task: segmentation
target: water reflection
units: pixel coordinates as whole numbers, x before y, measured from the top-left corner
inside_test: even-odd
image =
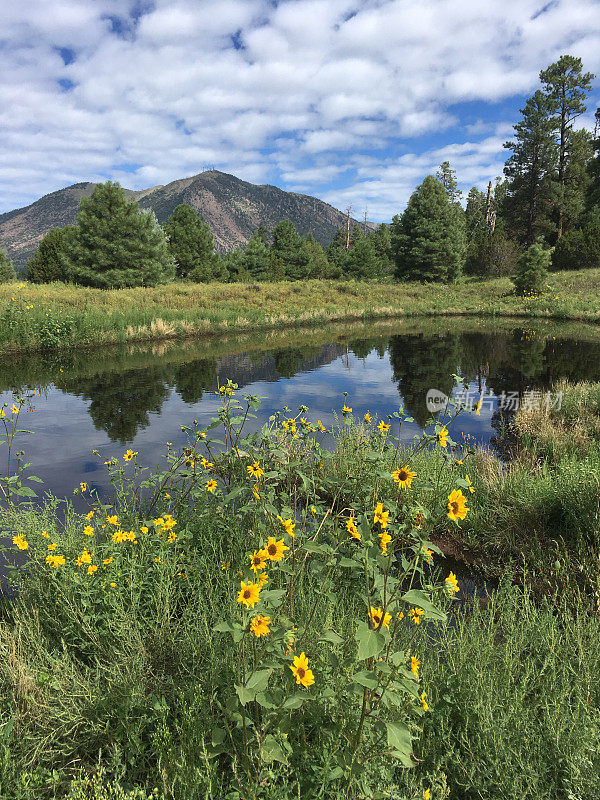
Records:
[[[385,415],[402,404],[416,421],[403,432],[408,442],[429,417],[424,398],[431,387],[449,394],[453,386],[452,373],[463,375],[474,391],[523,392],[529,389],[549,390],[557,378],[600,380],[600,335],[595,328],[550,325],[531,330],[506,322],[485,326],[470,320],[447,322],[424,320],[381,325],[356,325],[272,335],[260,339],[200,341],[58,353],[3,360],[0,367],[0,403],[24,388],[41,390],[35,413],[27,418],[36,435],[23,442],[35,473],[44,479],[48,490],[63,496],[84,479],[102,492],[106,487],[105,474],[90,452],[96,448],[103,456],[116,454],[115,447],[133,446],[152,467],[158,463],[166,440],[183,445],[181,427],[195,418],[206,424],[218,406],[213,392],[227,377],[238,383],[245,391],[265,397],[255,426],[261,425],[269,414],[285,405],[296,410],[301,403],[309,406],[313,417],[331,425],[347,391],[356,416],[368,411]],[[487,444],[504,419],[494,403],[486,413],[459,419],[453,438],[470,437]]]

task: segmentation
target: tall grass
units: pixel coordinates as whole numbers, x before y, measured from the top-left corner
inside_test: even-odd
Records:
[[[513,316],[531,318],[571,319],[592,322],[600,320],[600,270],[585,270],[578,272],[552,273],[547,291],[534,299],[514,296],[509,279],[467,280],[453,285],[381,283],[313,280],[300,283],[212,284],[173,283],[167,286],[104,291],[61,284],[0,284],[0,352],[12,352],[99,343],[217,334],[229,331],[246,331],[347,320],[429,315]]]

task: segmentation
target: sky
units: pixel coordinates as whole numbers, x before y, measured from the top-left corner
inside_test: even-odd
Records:
[[[585,69],[600,75],[600,0],[221,0],[5,0],[0,3],[0,213],[29,204],[42,195],[80,181],[118,180],[126,188],[143,189],[215,168],[247,180],[316,196],[343,210],[351,204],[354,216],[382,222],[401,212],[414,188],[444,160],[450,161],[464,192],[500,175],[508,152],[503,148],[527,96],[539,87],[539,72],[565,52],[582,58]],[[577,123],[593,129],[593,113],[600,104],[600,79],[595,80],[586,116]]]

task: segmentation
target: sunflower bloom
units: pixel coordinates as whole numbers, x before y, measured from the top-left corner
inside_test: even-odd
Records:
[[[358,529],[355,523],[354,518],[351,518],[346,521],[346,528],[349,534],[355,539],[360,540],[361,538],[361,534]]]
[[[278,541],[273,537],[269,537],[265,550],[266,549],[269,560],[276,561],[280,561],[283,559],[285,551],[291,549],[287,546],[286,546],[283,539]]]
[[[470,478],[467,473],[465,476],[465,481],[467,482],[470,493],[474,493],[475,491],[475,489],[474,489]]]
[[[258,480],[264,475],[264,471],[261,468],[258,462],[254,462],[252,465],[248,465],[246,469],[247,469],[248,474],[256,480]]]
[[[87,488],[87,483],[83,482],[80,482],[80,489],[82,492],[86,492],[88,487]]]
[[[374,512],[373,523],[375,524],[379,524],[384,531],[388,524],[389,510],[384,512],[382,503],[378,501],[376,508]]]
[[[369,617],[371,622],[376,629],[380,626],[388,628],[392,617],[390,613],[384,613],[381,607],[375,608],[372,605],[369,612]]]
[[[89,525],[88,525],[84,527],[83,534],[87,536],[91,536],[94,535],[94,527]]]
[[[464,520],[466,517],[469,509],[466,505],[466,499],[460,489],[455,489],[448,497],[448,502],[447,506],[448,510],[448,516],[451,520],[455,521],[459,519]]]
[[[460,588],[455,574],[451,571],[449,575],[445,580],[445,584],[446,588],[451,596],[456,593],[460,591]]]
[[[116,526],[118,525],[118,517],[117,515],[113,515],[108,517],[107,518],[107,523]]]
[[[429,788],[428,788],[423,792],[422,796],[423,800],[430,800],[431,798],[431,792]]]
[[[392,539],[391,535],[387,531],[383,530],[379,535],[380,543],[380,548],[383,555],[387,555],[387,545]]]
[[[449,433],[446,427],[443,427],[437,434],[438,441],[441,447],[445,448],[447,445],[447,440],[449,436]]]
[[[385,423],[382,420],[377,427],[380,432],[384,435],[388,433],[390,429],[390,425]]]
[[[260,589],[258,584],[250,582],[246,583],[242,581],[241,584],[241,588],[238,594],[237,602],[241,604],[243,603],[246,607],[253,606],[259,601],[259,595]]]
[[[411,671],[418,680],[418,671],[420,666],[420,662],[415,656],[411,656],[411,663],[410,667]]]
[[[371,416],[368,411],[364,416],[364,422],[368,425],[372,423],[372,419]]]
[[[423,548],[422,551],[424,560],[429,564],[431,564],[433,560],[433,554],[434,556],[433,550],[427,548]]]
[[[46,563],[50,566],[55,569],[65,564],[66,560],[64,556],[60,555],[49,554],[46,558]]]
[[[296,679],[296,683],[307,688],[315,683],[313,672],[308,668],[308,659],[303,651],[300,655],[295,657],[290,668],[293,674]]]
[[[98,569],[98,566],[96,565],[89,565],[87,570],[87,574],[90,575],[94,574]]]
[[[87,520],[91,520],[94,516],[94,511],[93,509],[85,515],[85,519]]]
[[[400,488],[405,489],[411,488],[412,482],[416,475],[416,473],[411,471],[409,467],[406,466],[395,470],[391,474],[394,481]]]
[[[347,414],[352,412],[352,408],[347,406],[348,405],[344,405],[342,411],[343,414]]]
[[[123,456],[123,460],[127,461],[127,462],[131,461],[134,457],[138,455],[138,452],[135,452],[130,449],[126,451],[126,452]]]
[[[210,493],[214,493],[217,487],[217,483],[213,478],[206,483],[205,487]]]
[[[425,613],[422,609],[418,607],[414,607],[409,610],[408,615],[413,621],[415,625],[421,625],[421,618]]]
[[[254,635],[258,638],[265,636],[270,633],[270,617],[259,614],[251,620],[250,625],[250,629]]]
[[[250,557],[250,561],[251,569],[255,572],[261,571],[265,568],[268,557],[267,551],[264,548],[254,552]]]
[[[259,590],[262,590],[263,586],[269,581],[268,575],[266,572],[261,572],[258,577]]]
[[[423,710],[427,712],[429,708],[428,704],[425,698],[425,692],[423,692],[420,697]]]
[[[47,547],[48,551],[55,551],[57,547],[57,544],[55,543],[49,543]]]
[[[27,550],[29,547],[27,540],[21,535],[17,535],[13,537],[13,543],[18,549],[23,550]]]
[[[290,518],[285,520],[278,514],[277,518],[283,527],[286,533],[293,539],[295,535],[294,531],[295,527],[295,522],[294,524]]]

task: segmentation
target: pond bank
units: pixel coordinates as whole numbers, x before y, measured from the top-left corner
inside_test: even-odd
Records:
[[[600,319],[600,269],[550,274],[547,292],[536,298],[515,297],[510,279],[468,279],[452,285],[313,280],[297,283],[213,284],[176,283],[154,288],[102,290],[59,284],[0,284],[0,353],[12,353],[123,342],[154,341],[200,336],[209,337],[229,332],[262,331],[335,322],[423,316],[448,317],[509,317],[525,319],[571,320],[596,324]]]

